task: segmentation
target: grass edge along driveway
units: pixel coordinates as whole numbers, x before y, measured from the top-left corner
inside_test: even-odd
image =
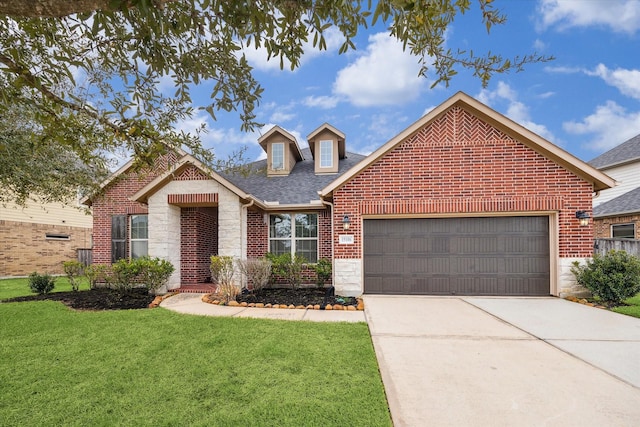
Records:
[[[391,422],[374,351],[366,324],[294,322],[286,321],[203,317],[177,314],[164,309],[92,312],[75,312],[58,302],[44,301],[23,303],[0,303],[0,361],[0,415],[3,425],[273,425],[284,426],[345,425],[390,426]]]

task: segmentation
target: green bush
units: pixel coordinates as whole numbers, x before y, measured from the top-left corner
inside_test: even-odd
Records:
[[[330,260],[322,258],[313,266],[313,268],[316,274],[316,283],[319,288],[323,288],[326,282],[331,278],[332,270],[332,264]]]
[[[106,278],[111,287],[122,293],[130,292],[133,288],[134,284],[138,282],[138,276],[141,271],[141,264],[135,260],[130,261],[126,259],[121,259],[111,265],[111,275]]]
[[[138,278],[150,292],[155,292],[167,283],[171,275],[175,269],[170,262],[159,258],[154,258],[145,257],[132,261],[138,264],[139,268]]]
[[[33,272],[29,277],[29,285],[32,292],[37,293],[41,295],[47,294],[53,290],[55,286],[55,278],[50,275],[46,274],[38,274],[37,272]]]
[[[228,284],[233,282],[233,278],[235,271],[233,257],[229,256],[214,256],[216,255],[210,257],[211,262],[210,266],[210,270],[212,275],[212,280],[218,284]]]
[[[268,253],[266,258],[272,262],[272,282],[278,277],[283,278],[293,289],[297,289],[300,285],[302,281],[302,270],[306,260],[305,258],[297,255],[293,257],[288,253],[279,255]]]
[[[574,261],[571,271],[575,276],[578,283],[586,288],[595,296],[608,303],[616,304],[640,292],[640,259],[623,251],[611,250],[605,256],[595,254],[592,260],[588,260],[584,266]]]
[[[83,264],[78,261],[67,261],[63,262],[63,268],[66,275],[68,279],[73,291],[78,291],[80,286],[79,280],[82,275],[83,271]]]
[[[84,268],[84,273],[88,280],[91,289],[95,289],[97,285],[98,281],[105,279],[106,273],[106,265],[97,264],[93,264],[88,266]]]

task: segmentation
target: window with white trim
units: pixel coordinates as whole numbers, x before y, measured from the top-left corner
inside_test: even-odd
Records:
[[[611,234],[612,238],[616,238],[635,239],[635,226],[634,222],[629,224],[616,224],[611,226]]]
[[[307,262],[313,263],[317,262],[318,256],[318,215],[314,213],[281,213],[269,215],[269,252],[278,255],[289,253],[293,256],[298,255],[304,257]]]
[[[148,254],[148,215],[130,215],[130,257],[134,259],[149,255]]]
[[[333,167],[333,141],[329,140],[320,140],[320,168],[329,168]]]
[[[273,170],[284,170],[284,143],[280,142],[272,143],[271,150],[271,161]]]

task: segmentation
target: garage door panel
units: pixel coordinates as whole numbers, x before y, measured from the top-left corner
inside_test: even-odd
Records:
[[[549,235],[549,217],[488,217],[482,218],[394,219],[364,220],[364,276],[366,293],[457,295],[549,295],[550,286]]]

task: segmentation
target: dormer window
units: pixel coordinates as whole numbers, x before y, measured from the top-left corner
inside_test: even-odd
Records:
[[[339,168],[339,160],[346,158],[345,141],[345,135],[340,131],[329,124],[325,123],[310,134],[307,138],[310,150],[314,160],[314,169],[316,174],[334,174],[338,172]]]
[[[302,153],[294,136],[278,126],[274,127],[258,139],[260,146],[264,149],[267,154],[267,176],[285,176],[290,174],[298,161],[303,161]]]
[[[331,140],[320,140],[320,168],[333,168],[333,148],[334,142]]]
[[[285,151],[284,150],[284,143],[280,142],[275,142],[277,143],[273,143],[271,148],[272,150],[271,155],[272,159],[272,169],[276,171],[284,169],[285,156],[284,155]]]

